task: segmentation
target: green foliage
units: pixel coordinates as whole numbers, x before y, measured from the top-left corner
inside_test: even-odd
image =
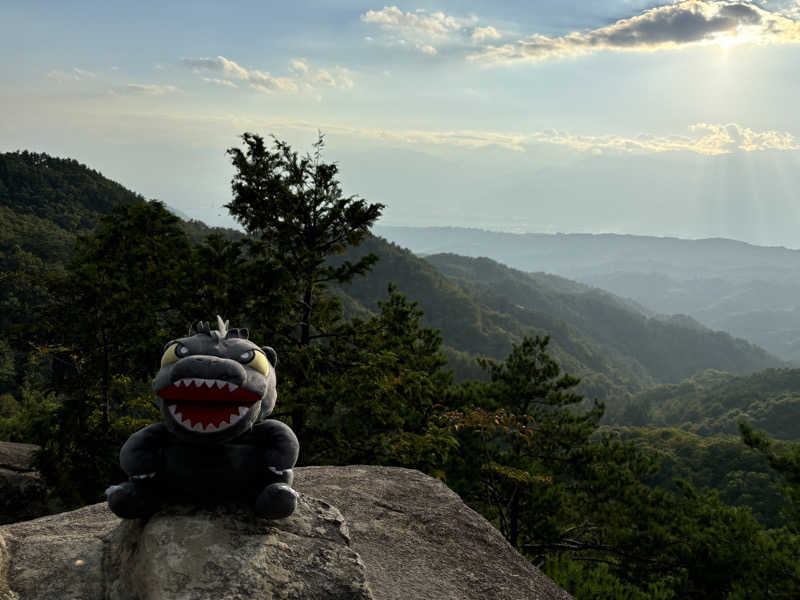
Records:
[[[544,567],[546,573],[563,587],[571,592],[574,597],[579,599],[606,600],[672,600],[678,598],[671,582],[660,581],[647,584],[645,590],[634,584],[625,582],[613,573],[611,567],[606,563],[600,563],[570,559],[564,555],[556,555],[549,557]]]
[[[191,258],[192,250],[187,238],[178,225],[178,219],[156,201],[140,205],[123,205],[116,208],[95,233],[80,238],[75,257],[68,266],[66,280],[56,283],[57,297],[46,314],[44,325],[50,339],[71,348],[72,371],[88,385],[80,371],[84,369],[102,376],[89,378],[88,386],[98,385],[98,378],[106,389],[113,374],[124,374],[138,379],[151,377],[157,369],[161,348],[151,341],[170,339],[177,331],[186,330],[192,316],[182,314],[182,305],[193,293],[192,283],[184,268]]]
[[[687,482],[676,482],[671,490],[650,486],[659,472],[655,458],[613,432],[597,430],[603,406],[587,412],[575,412],[583,399],[573,391],[578,380],[562,373],[547,351],[547,338],[527,339],[503,363],[484,361],[491,374],[490,384],[468,386],[461,399],[474,407],[447,412],[445,418],[459,441],[459,460],[447,464],[447,482],[499,527],[507,539],[578,598],[789,598],[800,590],[792,577],[792,539],[786,532],[765,530],[746,507],[728,507],[715,491],[699,492]]]
[[[117,206],[93,235],[81,237],[64,277],[51,281],[51,299],[37,328],[41,344],[37,347],[40,397],[50,388],[58,391],[46,416],[51,429],[38,425],[29,440],[42,445],[39,468],[69,506],[98,500],[108,482],[119,478],[117,450],[131,432],[158,417],[148,382],[157,370],[161,344],[189,323],[179,308],[191,289],[183,271],[191,256],[191,248],[175,217],[158,202]],[[34,416],[40,408],[31,406]]]
[[[744,443],[767,459],[768,464],[783,478],[783,484],[782,492],[786,500],[785,512],[791,529],[795,533],[800,534],[800,442],[796,442],[780,448],[762,431],[756,431],[748,423],[740,423],[739,427]],[[798,555],[798,562],[800,565],[800,555]]]
[[[352,329],[342,321],[341,305],[336,297],[325,293],[330,282],[343,284],[367,272],[378,258],[368,254],[355,261],[328,261],[362,242],[384,205],[372,204],[353,196],[343,196],[336,164],[322,161],[323,139],[320,134],[312,153],[301,156],[285,142],[275,139],[270,150],[259,135],[246,133],[241,136],[246,149],[228,149],[235,171],[232,182],[233,200],[226,206],[250,236],[246,241],[247,267],[239,284],[246,289],[250,299],[243,310],[255,321],[251,327],[259,339],[270,340],[282,358],[282,374],[293,383],[282,390],[283,405],[291,414],[291,424],[304,450],[309,444],[306,429],[308,400],[314,397],[318,379],[334,371],[335,364],[328,364],[330,353],[319,347],[329,339],[351,334]]]
[[[11,208],[16,213],[31,215],[71,232],[89,231],[98,223],[100,216],[107,214],[116,206],[123,204],[142,204],[144,199],[74,160],[57,158],[42,154],[23,151],[0,154],[0,205]]]
[[[500,363],[489,360],[481,361],[490,374],[491,382],[484,387],[484,397],[479,400],[482,406],[447,412],[444,422],[460,435],[459,442],[475,451],[466,453],[470,458],[450,467],[455,476],[454,484],[479,501],[499,524],[501,532],[517,547],[523,547],[537,540],[559,538],[558,528],[553,519],[560,511],[565,488],[590,458],[587,446],[603,412],[602,404],[587,412],[577,413],[569,410],[583,401],[583,397],[571,391],[579,382],[576,378],[561,373],[559,365],[546,353],[550,338],[525,338],[522,343],[513,347],[506,361]],[[480,487],[467,482],[479,475]]]
[[[391,287],[388,299],[379,304],[380,313],[365,322],[353,321],[351,334],[334,338],[324,349],[334,357],[336,370],[333,376],[319,380],[318,393],[310,402],[309,445],[308,452],[312,462],[342,464],[365,463],[391,464],[417,468],[433,473],[439,469],[456,442],[448,430],[437,425],[443,397],[451,382],[450,374],[444,370],[445,359],[440,350],[441,336],[437,331],[420,327],[421,311]]]
[[[784,522],[780,515],[782,500],[778,490],[779,476],[770,469],[765,458],[752,452],[737,437],[704,437],[677,429],[637,428],[616,428],[612,429],[621,439],[632,442],[644,453],[655,458],[658,463],[658,471],[647,480],[647,484],[674,492],[680,491],[676,480],[687,482],[702,492],[717,491],[722,501],[731,506],[748,506],[760,523],[768,527],[780,527]]]
[[[632,399],[631,406],[640,407],[639,411],[647,414],[646,425],[661,427],[676,427],[701,435],[737,435],[739,421],[746,421],[780,439],[800,441],[800,369],[769,369],[756,373],[738,376],[717,371],[706,371],[678,384],[660,386],[642,393]],[[617,421],[626,424],[634,424],[624,417]]]

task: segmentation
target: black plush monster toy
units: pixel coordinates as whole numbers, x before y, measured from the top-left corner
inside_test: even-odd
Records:
[[[196,335],[171,341],[165,346],[160,369],[153,382],[163,421],[146,427],[131,435],[121,449],[120,463],[130,480],[106,490],[110,509],[122,518],[150,517],[166,501],[197,503],[243,501],[253,505],[257,515],[273,519],[289,516],[295,509],[296,494],[291,487],[299,446],[293,431],[281,421],[266,419],[274,407],[277,395],[274,368],[278,358],[271,347],[261,348],[249,340],[246,329],[230,329],[218,316],[218,330],[211,330],[208,323],[198,323]]]

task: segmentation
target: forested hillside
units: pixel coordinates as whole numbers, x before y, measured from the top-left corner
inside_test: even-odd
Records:
[[[53,157],[46,154],[23,152],[0,153],[0,252],[11,252],[15,246],[41,259],[62,262],[72,253],[75,234],[87,233],[97,226],[102,216],[109,214],[116,205],[144,204],[144,197],[131,191],[75,160]],[[236,237],[237,232],[207,226],[197,221],[189,221],[186,225],[187,232],[198,242],[212,232]]]
[[[786,394],[795,381],[795,372],[776,370],[737,376],[712,370],[679,384],[682,377],[710,367],[747,371],[776,363],[766,352],[684,318],[662,319],[646,315],[633,303],[553,275],[520,273],[490,260],[439,254],[426,260],[369,233],[384,205],[342,195],[335,165],[321,161],[322,137],[313,156],[296,154],[278,139],[268,148],[260,135],[244,134],[245,150],[229,149],[235,172],[229,209],[246,231],[223,231],[181,221],[160,203],[126,193],[104,205],[82,181],[120,188],[76,163],[40,155],[6,155],[22,164],[52,202],[35,200],[36,213],[17,209],[24,177],[2,179],[7,236],[0,250],[0,438],[41,445],[36,461],[54,497],[67,507],[100,501],[108,484],[124,480],[117,458],[121,444],[136,430],[161,418],[151,386],[165,341],[185,333],[193,321],[221,314],[277,350],[278,406],[274,416],[289,424],[301,442],[300,464],[384,464],[419,469],[441,479],[495,525],[514,547],[581,600],[795,598],[799,589],[800,445],[777,442],[744,426],[740,437],[710,438],[679,430],[647,428],[651,421],[688,427],[686,410],[724,421],[732,409],[770,428],[781,422],[778,409],[797,406]],[[640,426],[617,429],[601,426],[606,407],[583,395],[604,397],[618,419]],[[50,217],[72,201],[82,218]],[[760,421],[750,395],[776,410]],[[449,365],[466,381],[453,382]],[[52,244],[34,238],[53,234]]]
[[[645,424],[657,426],[676,427],[705,436],[738,433],[737,424],[741,421],[747,422],[777,438],[785,440],[800,440],[800,369],[769,369],[760,372],[742,376],[716,371],[706,371],[677,384],[659,386],[635,396],[631,402],[628,421],[632,424]]]
[[[704,492],[716,491],[724,502],[733,506],[747,506],[762,523],[773,527],[782,525],[784,521],[779,514],[783,502],[779,491],[780,477],[769,466],[765,458],[753,452],[743,443],[738,435],[714,436],[704,436],[673,428],[639,427],[618,427],[613,430],[620,435],[622,439],[634,442],[641,449],[658,460],[658,469],[651,477],[650,482],[659,487],[677,491],[679,481],[687,482]]]
[[[347,255],[359,256],[371,251],[380,257],[369,278],[354,281],[344,293],[354,298],[364,307],[373,309],[389,282],[393,282],[425,311],[425,323],[442,331],[445,344],[459,353],[450,352],[451,361],[459,376],[473,378],[480,375],[471,356],[503,357],[525,335],[551,335],[553,352],[568,371],[582,377],[581,390],[589,396],[617,402],[628,395],[658,383],[677,382],[701,370],[710,368],[734,372],[748,372],[779,365],[779,361],[758,347],[720,332],[714,332],[689,319],[648,317],[632,303],[597,289],[552,275],[523,273],[485,258],[470,258],[454,255],[431,255],[422,259],[399,247],[375,237]]]

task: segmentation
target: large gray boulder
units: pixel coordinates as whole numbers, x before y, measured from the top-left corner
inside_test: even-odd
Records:
[[[511,548],[496,531],[443,484],[416,471],[383,467],[310,467],[297,470],[295,484],[300,493],[297,511],[288,519],[272,521],[256,518],[248,507],[230,506],[211,508],[171,506],[147,520],[121,521],[102,503],[66,513],[0,527],[0,600],[88,600],[321,599],[512,599],[566,599],[571,598]]]
[[[35,518],[48,512],[45,500],[46,490],[43,481],[32,465],[34,453],[39,449],[37,445],[7,442],[1,441],[0,446],[0,524]]]
[[[472,600],[501,599],[506,600],[567,599],[571,597],[516,551],[488,521],[464,504],[460,497],[440,481],[413,470],[391,467],[369,466],[345,466],[341,467],[307,467],[299,470],[294,486],[300,491],[311,494],[339,508],[349,526],[352,548],[362,556],[374,597],[381,600],[429,599],[434,600]]]

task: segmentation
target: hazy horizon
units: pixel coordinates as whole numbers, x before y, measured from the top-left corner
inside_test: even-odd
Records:
[[[339,162],[344,191],[387,206],[381,225],[470,227],[513,232],[610,233],[696,239],[719,237],[768,246],[800,247],[800,76],[800,0],[770,0],[758,2],[608,0],[568,11],[562,3],[549,0],[536,3],[440,2],[388,5],[360,2],[302,2],[287,6],[249,2],[225,11],[213,3],[197,2],[189,12],[179,5],[38,2],[7,6],[0,29],[0,47],[9,58],[0,80],[0,151],[23,149],[76,159],[148,198],[156,198],[209,225],[234,225],[225,210],[232,170],[225,152],[243,131],[277,135],[305,152],[321,130],[327,137],[326,159]]]

